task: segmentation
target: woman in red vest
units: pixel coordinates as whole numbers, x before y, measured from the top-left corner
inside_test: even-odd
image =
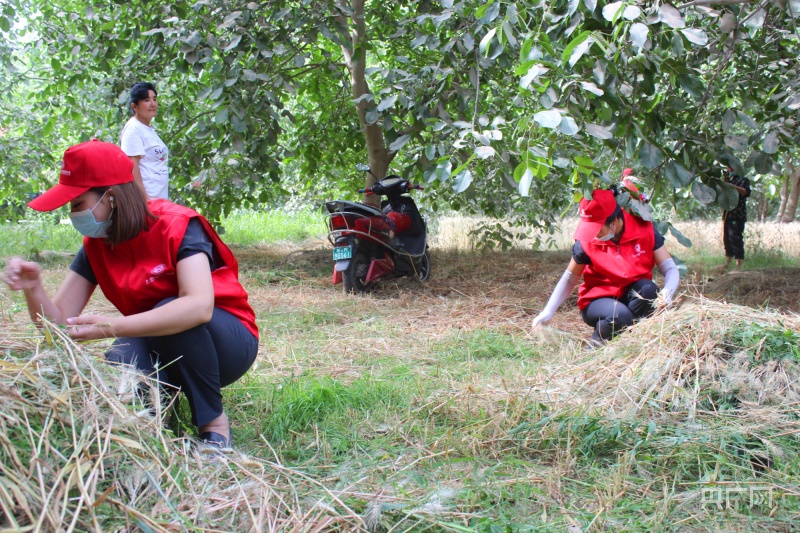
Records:
[[[652,314],[659,291],[652,279],[653,266],[657,265],[666,279],[660,293],[662,301],[668,305],[679,281],[679,273],[676,265],[664,245],[664,239],[652,224],[618,207],[613,190],[594,190],[591,201],[582,198],[580,205],[580,221],[574,236],[576,242],[572,250],[572,259],[544,309],[533,321],[534,328],[549,321],[583,276],[584,282],[579,289],[578,304],[583,320],[594,329],[592,344],[599,345],[610,339],[637,319]]]
[[[131,160],[115,145],[94,140],[73,146],[65,152],[58,184],[28,204],[37,211],[50,211],[70,202],[70,217],[75,228],[84,235],[83,246],[70,266],[71,271],[52,299],[47,294],[41,282],[39,264],[13,257],[6,265],[4,280],[12,290],[23,290],[31,318],[37,322],[41,314],[56,324],[66,324],[70,336],[77,341],[116,338],[106,357],[111,362],[135,365],[147,375],[155,375],[157,366],[160,380],[177,386],[186,394],[201,440],[225,449],[232,445],[232,433],[222,405],[221,388],[241,378],[254,362],[258,347],[258,333],[254,313],[239,282],[237,260],[204,217],[192,210],[161,199],[148,201],[143,189],[134,182]],[[123,316],[80,315],[97,285]]]

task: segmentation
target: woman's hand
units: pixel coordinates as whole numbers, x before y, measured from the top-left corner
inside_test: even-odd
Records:
[[[26,261],[18,257],[13,257],[7,262],[3,276],[3,280],[8,286],[12,290],[16,291],[33,289],[41,283],[40,275],[41,271],[40,266],[35,262]]]
[[[532,320],[532,330],[535,331],[540,328],[544,325],[548,323],[553,317],[553,315],[549,313],[543,311]]]
[[[88,341],[115,337],[114,332],[114,323],[117,319],[113,317],[98,315],[86,315],[66,319],[68,333],[73,340],[80,341]]]

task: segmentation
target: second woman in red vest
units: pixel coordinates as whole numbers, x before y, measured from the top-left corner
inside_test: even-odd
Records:
[[[160,367],[159,380],[173,384],[186,394],[201,440],[225,449],[232,445],[232,433],[222,405],[221,388],[241,378],[254,362],[258,347],[258,333],[254,313],[239,282],[237,261],[207,221],[195,211],[164,200],[148,201],[141,186],[134,182],[131,160],[116,145],[91,140],[66,150],[58,184],[28,204],[37,211],[51,211],[69,202],[71,223],[84,235],[83,245],[70,267],[70,272],[52,299],[45,293],[38,264],[13,257],[6,265],[4,280],[12,290],[23,290],[31,318],[37,322],[40,314],[56,324],[65,324],[72,338],[79,341],[107,338],[116,338],[106,357],[113,362],[134,365],[150,376]],[[123,316],[80,315],[97,286]]]
[[[571,261],[543,310],[533,321],[533,328],[547,324],[583,276],[584,282],[579,288],[578,304],[583,320],[595,329],[591,338],[592,344],[599,345],[610,339],[637,319],[652,314],[659,291],[652,279],[652,269],[656,264],[666,279],[661,290],[661,300],[668,304],[679,283],[679,273],[676,265],[664,245],[664,239],[652,224],[619,208],[612,190],[594,190],[591,201],[582,198],[580,205],[580,221],[575,233]]]

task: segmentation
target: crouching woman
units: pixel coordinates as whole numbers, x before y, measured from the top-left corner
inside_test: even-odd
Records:
[[[626,212],[618,206],[612,190],[593,190],[592,200],[582,199],[580,203],[580,221],[575,233],[571,261],[542,312],[533,319],[533,328],[550,321],[559,307],[567,298],[583,276],[584,282],[578,291],[578,305],[584,322],[593,327],[592,344],[600,345],[613,337],[638,319],[653,314],[657,300],[669,306],[671,298],[679,283],[679,273],[675,263],[664,245],[664,239],[652,224]],[[652,271],[656,264],[664,276],[664,285],[660,292],[652,278]]]
[[[78,341],[116,337],[105,358],[112,362],[134,365],[147,374],[154,375],[156,364],[161,370],[158,378],[178,387],[186,396],[201,440],[226,449],[232,445],[232,432],[223,409],[221,388],[240,379],[254,362],[258,347],[258,333],[254,312],[238,279],[238,265],[234,256],[207,221],[195,211],[162,199],[148,201],[143,189],[134,182],[131,160],[115,145],[94,140],[76,145],[65,151],[58,184],[28,204],[32,209],[49,212],[69,202],[71,222],[85,238],[66,278],[52,299],[44,291],[39,264],[12,257],[5,267],[4,280],[12,290],[23,290],[31,320],[38,321],[40,315],[57,324],[65,324],[71,337]],[[97,285],[122,316],[81,315]]]

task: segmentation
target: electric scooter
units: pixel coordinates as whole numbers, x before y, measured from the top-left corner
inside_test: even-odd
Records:
[[[329,240],[333,246],[334,270],[332,280],[334,285],[342,283],[346,293],[363,293],[371,289],[378,279],[410,275],[423,282],[428,279],[430,272],[430,255],[427,240],[427,227],[413,199],[405,195],[413,189],[424,190],[421,186],[413,184],[397,175],[390,175],[376,182],[371,188],[359,189],[358,193],[374,194],[387,197],[381,203],[381,210],[365,204],[342,200],[330,201],[325,204],[328,214]],[[372,174],[369,165],[357,165],[358,169]]]

